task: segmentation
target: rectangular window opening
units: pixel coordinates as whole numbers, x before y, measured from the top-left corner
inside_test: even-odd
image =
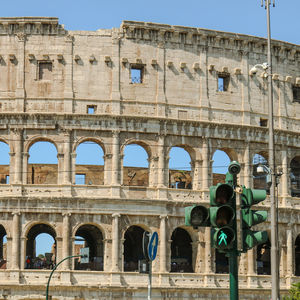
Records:
[[[268,119],[266,119],[260,118],[260,126],[263,127],[267,127],[268,125]]]
[[[94,114],[96,111],[96,106],[92,105],[88,105],[90,106],[87,106],[87,113],[90,114]]]
[[[75,184],[78,185],[85,185],[86,175],[87,174],[83,174],[82,173],[78,174],[75,174]]]
[[[300,86],[294,86],[292,87],[293,95],[293,102],[297,102],[300,103]]]
[[[9,184],[9,180],[10,176],[8,175],[6,175],[6,184]]]
[[[219,73],[218,76],[218,90],[219,92],[223,92],[228,91],[230,79],[230,75],[226,73]]]
[[[143,66],[139,66],[135,65],[136,66],[131,66],[130,73],[131,79],[131,83],[139,84],[143,82],[143,71],[144,67]]]
[[[48,61],[39,61],[38,64],[38,80],[51,80],[52,74],[52,62]]]

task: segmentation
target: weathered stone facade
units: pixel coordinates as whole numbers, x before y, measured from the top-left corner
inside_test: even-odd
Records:
[[[243,167],[238,182],[252,188],[252,159],[255,153],[265,154],[268,148],[267,111],[267,80],[262,76],[249,76],[249,70],[253,65],[266,61],[266,40],[262,38],[195,28],[138,22],[124,21],[120,28],[90,32],[67,31],[59,24],[57,18],[0,18],[0,115],[0,139],[10,146],[9,184],[0,184],[0,222],[7,235],[7,268],[0,271],[0,299],[43,299],[50,270],[25,269],[27,242],[37,234],[31,230],[40,223],[55,237],[57,261],[75,252],[74,238],[81,226],[88,224],[98,228],[102,235],[103,271],[74,270],[73,264],[67,261],[56,271],[51,283],[53,299],[146,299],[147,275],[124,271],[124,243],[126,230],[132,225],[160,233],[158,256],[153,265],[153,295],[160,299],[228,299],[229,275],[215,273],[214,254],[210,245],[210,231],[208,227],[195,231],[184,226],[184,207],[190,204],[201,203],[208,205],[209,187],[212,183],[212,156],[216,149],[224,150],[232,160],[238,160]],[[278,188],[281,288],[284,293],[299,277],[295,276],[295,241],[300,232],[300,198],[291,196],[290,167],[291,160],[300,158],[300,104],[296,94],[300,83],[300,46],[273,40],[273,68],[276,162],[284,170]],[[49,141],[55,145],[58,153],[57,182],[42,184],[29,182],[28,149],[37,141]],[[104,165],[99,184],[75,185],[75,162],[77,145],[85,141],[94,141],[102,147],[104,154]],[[266,299],[270,297],[271,279],[269,275],[256,275],[256,253],[254,249],[240,257],[239,282],[241,299]],[[128,144],[140,144],[147,152],[149,160],[148,186],[129,186],[123,183],[123,149]],[[168,151],[175,146],[183,147],[191,156],[192,189],[169,189]],[[171,273],[171,233],[178,227],[186,229],[192,241],[192,257],[193,273]],[[269,210],[269,199],[258,206]],[[132,69],[140,75],[135,82],[132,77]],[[269,230],[269,222],[257,226]],[[219,78],[224,86],[218,87]]]

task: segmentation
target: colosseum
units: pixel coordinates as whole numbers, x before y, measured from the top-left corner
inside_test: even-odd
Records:
[[[253,66],[267,61],[267,42],[264,38],[211,30],[142,22],[123,21],[120,28],[102,29],[95,31],[68,31],[53,17],[0,18],[0,143],[9,158],[8,163],[0,166],[1,195],[0,200],[0,299],[44,299],[46,286],[52,266],[66,257],[78,254],[82,247],[89,248],[89,262],[72,259],[64,261],[53,274],[49,293],[53,299],[115,299],[138,300],[147,298],[148,275],[139,271],[143,262],[142,239],[144,231],[159,232],[158,257],[153,261],[152,299],[229,299],[228,259],[210,246],[210,227],[195,229],[184,225],[184,207],[195,204],[209,205],[209,186],[224,179],[224,175],[213,171],[215,153],[220,150],[232,160],[239,161],[242,168],[237,181],[248,187],[268,189],[265,177],[256,173],[257,164],[268,164],[268,84],[263,72],[250,76],[249,71]],[[281,295],[286,294],[293,283],[300,279],[300,46],[285,42],[272,40],[274,115],[276,154],[276,165],[283,170],[277,188],[278,203],[280,283]],[[239,256],[239,293],[241,299],[270,299],[271,287],[269,241]],[[84,145],[94,145],[101,154],[102,163],[82,164],[78,161],[78,148]],[[56,163],[35,163],[33,148],[38,144],[49,145],[55,149]],[[145,151],[147,158],[147,166],[129,166],[124,164],[125,151],[129,148]],[[190,160],[189,168],[172,168],[170,162],[175,147],[187,154]],[[45,233],[53,239],[52,249],[43,256],[36,252],[37,237]],[[269,197],[256,207],[270,210],[270,201]],[[269,232],[269,216],[268,221],[256,226]]]

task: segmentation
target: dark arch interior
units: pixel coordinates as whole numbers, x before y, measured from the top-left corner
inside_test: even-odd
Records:
[[[6,236],[6,232],[3,226],[1,224],[0,226],[0,269],[6,269],[6,258],[7,244],[8,243],[4,242],[4,237]]]
[[[300,234],[299,234],[296,239],[295,244],[295,274],[296,276],[300,276]]]
[[[270,262],[271,258],[270,253],[271,244],[268,238],[268,241],[265,243],[257,246],[257,274],[262,275],[270,275],[271,273],[271,266]]]
[[[100,229],[93,225],[83,225],[76,231],[75,236],[76,236],[75,241],[75,253],[80,255],[80,248],[88,248],[89,256],[89,263],[83,263],[78,259],[75,260],[75,270],[92,270],[103,271],[103,255],[104,251],[103,246],[103,237],[102,233]],[[80,240],[81,244],[76,244],[76,240]]]
[[[300,157],[295,157],[297,158],[292,159],[290,166],[291,170],[290,174],[291,182],[291,193],[292,197],[300,197]]]
[[[44,224],[37,224],[32,227],[29,231],[27,235],[26,254],[25,268],[35,269],[46,268],[52,268],[55,263],[56,257],[56,233],[54,229],[48,225]],[[55,242],[52,246],[52,248],[51,253],[46,253],[44,258],[43,259],[36,256],[36,238],[40,233],[45,233],[51,235]]]
[[[138,226],[132,226],[127,229],[127,230],[124,237],[125,238],[124,245],[124,271],[138,271],[138,265],[139,261],[143,260],[144,258],[142,246],[143,234],[145,230],[142,228]]]
[[[225,254],[220,252],[216,249],[215,252],[215,261],[216,273],[224,274],[225,273],[229,273],[229,262],[228,258]]]
[[[172,242],[171,243],[171,272],[193,272],[192,259],[192,240],[190,236],[187,231],[181,228],[176,228],[173,232],[171,238]]]

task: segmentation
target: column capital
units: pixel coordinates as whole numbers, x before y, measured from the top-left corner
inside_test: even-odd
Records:
[[[71,215],[71,213],[69,212],[65,212],[67,213],[62,213],[62,216],[65,217],[70,217]]]
[[[30,156],[28,152],[24,152],[22,153],[24,157],[29,157]]]
[[[161,219],[168,219],[168,215],[167,214],[163,214],[158,217]]]
[[[112,216],[113,218],[117,218],[121,217],[121,214],[117,213],[113,213]]]
[[[21,212],[20,211],[16,211],[11,213],[14,217],[14,215],[20,216],[21,214]]]
[[[115,130],[113,131],[112,132],[112,136],[116,138],[119,136],[120,132],[120,130]]]

